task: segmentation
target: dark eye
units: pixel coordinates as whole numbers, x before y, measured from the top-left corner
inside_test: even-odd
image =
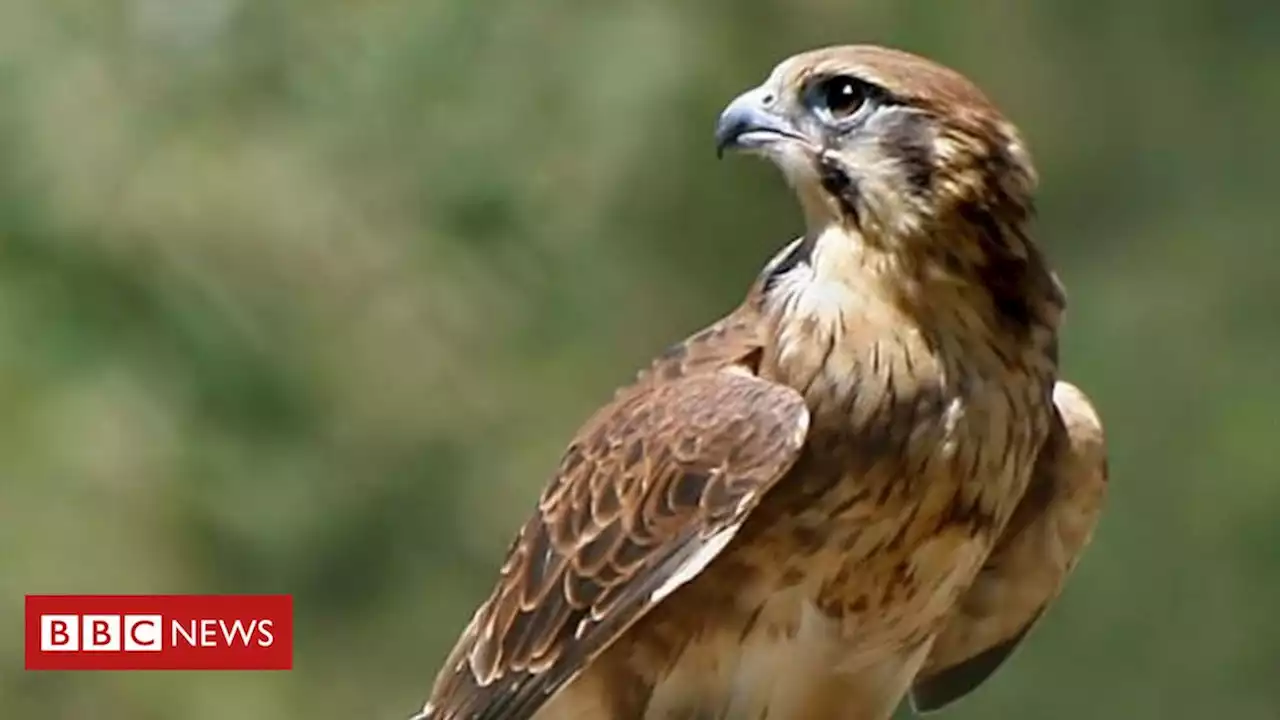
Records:
[[[814,100],[819,109],[825,111],[832,120],[839,121],[853,116],[866,102],[868,95],[868,84],[854,77],[848,76],[835,76],[823,80],[815,86]]]

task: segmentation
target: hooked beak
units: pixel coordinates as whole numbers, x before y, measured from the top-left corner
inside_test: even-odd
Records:
[[[797,130],[789,119],[769,109],[773,102],[773,95],[760,87],[746,92],[734,99],[720,115],[715,132],[715,140],[717,157],[723,157],[725,149],[746,150],[760,150],[783,140],[797,140],[808,143],[808,139]]]

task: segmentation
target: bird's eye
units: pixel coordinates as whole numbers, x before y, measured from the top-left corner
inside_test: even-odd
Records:
[[[854,77],[841,75],[824,79],[814,87],[814,104],[834,121],[842,121],[856,114],[866,101],[868,96],[868,84]]]

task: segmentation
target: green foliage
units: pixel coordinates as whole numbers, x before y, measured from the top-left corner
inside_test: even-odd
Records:
[[[403,718],[421,702],[438,662],[491,582],[502,551],[578,422],[659,348],[732,307],[760,264],[799,228],[794,204],[774,171],[757,162],[715,161],[709,135],[718,109],[785,55],[823,43],[872,41],[908,47],[964,70],[992,93],[1029,136],[1043,177],[1040,232],[1071,291],[1065,367],[1100,403],[1113,443],[1113,493],[1102,530],[1063,600],[1012,663],[951,717],[1272,718],[1280,705],[1280,530],[1280,462],[1271,428],[1280,399],[1275,186],[1280,6],[1256,0],[942,4],[915,0],[517,2],[513,0],[10,0],[0,5],[0,539],[8,549],[0,563],[0,653],[10,670],[21,665],[18,617],[22,592],[294,592],[299,618],[296,669],[289,674],[3,674],[0,716],[11,718]]]

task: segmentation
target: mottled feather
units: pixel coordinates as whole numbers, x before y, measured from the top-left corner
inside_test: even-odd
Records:
[[[921,712],[935,711],[968,694],[999,668],[1056,598],[1089,542],[1101,513],[1107,487],[1106,445],[1100,419],[1087,397],[1075,386],[1059,380],[1054,393],[1056,415],[1053,432],[1040,453],[1031,483],[975,582],[958,603],[955,614],[935,642],[924,667],[914,681],[910,696],[914,707]]]
[[[664,596],[694,576],[721,549],[768,488],[794,463],[804,439],[809,414],[796,391],[753,377],[745,370],[726,369],[659,384],[641,384],[622,393],[588,422],[571,443],[554,478],[510,550],[494,595],[480,608],[441,674],[424,717],[436,720],[518,720],[529,717],[553,694]]]

